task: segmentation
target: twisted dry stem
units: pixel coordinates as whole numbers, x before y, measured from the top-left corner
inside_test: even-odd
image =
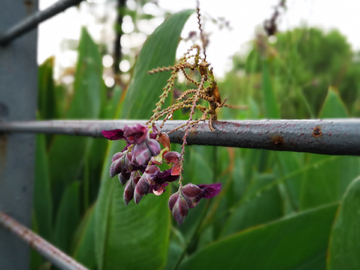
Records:
[[[197,0],[197,11],[198,25],[200,33],[200,37],[202,42],[203,47],[204,59],[206,62],[206,42],[203,34],[201,21],[200,6],[199,0]]]
[[[185,147],[187,144],[187,143],[186,139],[189,133],[189,130],[191,126],[191,122],[193,121],[193,115],[195,112],[195,107],[196,107],[200,92],[203,87],[205,81],[206,75],[202,75],[200,84],[199,85],[197,92],[194,94],[194,98],[191,109],[189,114],[189,118],[186,124],[185,134],[184,135],[182,140],[183,140],[180,157],[181,161],[180,162],[180,174],[179,183],[181,189],[182,178],[183,164],[185,152]]]

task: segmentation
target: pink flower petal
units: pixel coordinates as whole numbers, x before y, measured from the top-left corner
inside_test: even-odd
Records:
[[[105,130],[101,131],[102,135],[108,139],[111,140],[117,140],[124,139],[124,133],[122,129],[116,129],[112,130],[107,130],[109,131]]]
[[[203,194],[203,198],[210,199],[208,198],[212,198],[219,194],[219,193],[221,190],[221,183],[217,183],[208,185],[205,184],[201,184],[197,186],[202,190]]]

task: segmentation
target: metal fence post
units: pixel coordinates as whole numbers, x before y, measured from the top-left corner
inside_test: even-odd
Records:
[[[37,30],[35,29],[4,47],[0,47],[0,121],[25,120],[34,120],[36,114],[37,92]],[[0,210],[10,214],[26,226],[31,227],[31,216],[34,167],[35,141],[35,136],[30,134],[10,134],[0,136]],[[29,269],[30,256],[29,247],[17,237],[0,226],[0,269]],[[11,0],[2,0],[0,14],[0,33],[21,20],[38,10],[38,0],[15,1]]]

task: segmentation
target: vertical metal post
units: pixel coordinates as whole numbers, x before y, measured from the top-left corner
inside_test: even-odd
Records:
[[[37,92],[37,30],[35,29],[4,47],[0,47],[0,121],[27,120],[34,120],[36,114]],[[11,134],[7,135],[0,135],[0,210],[11,215],[25,225],[31,228],[31,214],[34,170],[35,136],[26,134]],[[18,238],[2,227],[0,227],[0,269],[29,269],[30,255],[29,247]],[[2,0],[0,11],[0,33],[21,20],[38,10],[38,0],[26,0],[22,1]]]

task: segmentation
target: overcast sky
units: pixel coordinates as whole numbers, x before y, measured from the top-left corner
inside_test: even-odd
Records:
[[[211,32],[210,43],[207,53],[209,62],[216,67],[214,71],[219,76],[223,76],[224,72],[231,67],[231,56],[240,49],[245,50],[249,43],[254,37],[255,31],[264,20],[270,18],[275,6],[280,0],[236,0],[204,0],[200,2],[202,13],[206,16],[216,18],[223,17],[230,22],[231,30],[226,29],[218,30],[216,25],[207,21],[204,31]],[[360,50],[360,0],[287,0],[288,10],[280,17],[279,31],[290,29],[304,23],[310,26],[316,26],[326,30],[336,28],[346,35],[349,42],[355,50]],[[91,27],[90,32],[95,40],[105,38],[104,32],[99,28],[91,26],[92,19],[85,9],[72,8],[40,25],[39,40],[38,63],[42,62],[51,55],[62,56],[62,64],[71,66],[76,59],[73,51],[64,55],[64,50],[60,51],[61,40],[65,38],[70,39],[78,39],[82,25]],[[180,1],[170,0],[158,0],[159,6],[163,9],[174,12],[196,7],[196,0],[184,0]],[[184,37],[190,30],[197,30],[196,16],[192,16],[185,26]],[[40,0],[40,9],[44,9],[57,0]],[[104,0],[91,0],[98,4],[98,13],[107,12],[101,7]],[[134,42],[142,42],[142,36],[133,38]],[[184,52],[190,44],[179,48],[179,52]],[[108,13],[109,21],[113,19],[116,13]],[[149,4],[148,8],[156,13],[156,9]],[[133,4],[135,0],[128,0],[129,4]],[[158,20],[155,24],[162,22]]]

